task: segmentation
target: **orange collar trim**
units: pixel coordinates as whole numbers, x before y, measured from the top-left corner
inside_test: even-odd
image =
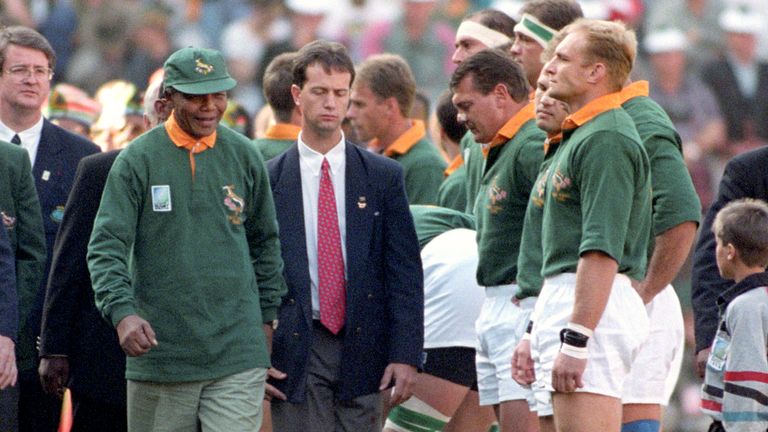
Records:
[[[547,155],[549,151],[551,146],[560,142],[561,142],[563,137],[562,132],[558,132],[554,134],[548,134],[548,135],[544,143],[544,154]]]
[[[570,115],[564,120],[562,130],[571,130],[579,127],[603,113],[615,109],[620,108],[620,92],[605,95],[593,100],[574,113]]]
[[[184,148],[195,153],[203,152],[206,148],[213,148],[215,144],[217,134],[215,130],[211,135],[197,139],[194,138],[185,132],[178,124],[173,113],[172,113],[166,121],[164,125],[167,132],[171,140],[177,147]],[[203,146],[195,148],[198,142]]]
[[[449,176],[465,163],[464,162],[463,157],[461,153],[459,153],[451,162],[448,167],[444,170],[444,174],[446,177]]]
[[[505,143],[515,136],[515,135],[524,124],[535,117],[535,103],[528,103],[504,124],[491,141],[489,145],[483,147],[483,154],[487,157],[489,151],[493,148],[501,145]]]
[[[637,97],[644,96],[646,97],[649,96],[649,85],[648,81],[638,81],[630,84],[622,89],[620,93],[619,100],[622,105],[626,102]]]
[[[389,146],[384,150],[383,154],[388,157],[391,157],[398,154],[403,155],[407,153],[414,145],[426,136],[426,129],[423,121],[415,119],[411,119],[413,125],[399,137]],[[375,139],[370,143],[369,147],[374,148],[378,148],[378,140]]]
[[[289,140],[294,141],[298,139],[299,133],[301,131],[301,127],[293,124],[287,123],[278,123],[269,127],[266,131],[264,137],[265,139],[284,140]]]

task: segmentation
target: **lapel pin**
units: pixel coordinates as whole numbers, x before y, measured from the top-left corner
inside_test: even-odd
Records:
[[[50,177],[50,171],[46,170],[44,170],[41,177],[43,181],[48,181]]]
[[[365,196],[361,196],[358,198],[358,202],[357,204],[360,209],[365,209],[367,205],[366,198]]]

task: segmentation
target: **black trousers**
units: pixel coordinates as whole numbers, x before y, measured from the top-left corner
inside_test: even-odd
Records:
[[[72,393],[73,407],[73,425],[72,432],[99,432],[104,431],[127,432],[127,413],[125,404],[117,405],[80,395],[73,391]]]
[[[19,414],[18,418],[19,432],[57,432],[61,407],[62,402],[58,397],[45,393],[40,382],[37,370],[19,371]]]

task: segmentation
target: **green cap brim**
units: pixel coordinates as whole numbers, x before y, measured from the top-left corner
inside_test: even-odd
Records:
[[[236,86],[236,81],[230,77],[225,78],[221,78],[205,81],[198,81],[193,83],[179,84],[167,83],[166,85],[173,88],[178,91],[183,93],[195,95],[209,94],[221,92],[230,90]]]

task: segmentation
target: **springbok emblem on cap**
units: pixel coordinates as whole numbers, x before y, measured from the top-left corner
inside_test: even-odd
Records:
[[[205,75],[209,74],[209,73],[214,71],[214,66],[203,62],[203,61],[199,58],[195,60],[195,66],[196,64],[195,70],[199,73]]]

